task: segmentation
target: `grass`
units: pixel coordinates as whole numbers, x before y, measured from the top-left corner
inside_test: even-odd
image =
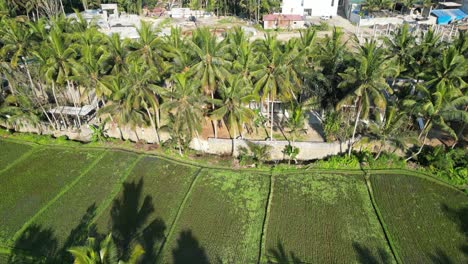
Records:
[[[0,204],[0,225],[2,228],[0,232],[0,243],[12,238],[13,235],[32,217],[68,184],[84,170],[101,152],[99,151],[85,151],[74,149],[47,148],[33,154],[27,159],[17,164],[0,175],[0,193],[2,202]]]
[[[32,256],[40,261],[46,258],[52,262],[71,263],[71,256],[63,251],[73,244],[83,244],[88,235],[112,233],[119,248],[126,249],[136,241],[146,248],[143,263],[255,263],[259,262],[300,263],[394,263],[389,243],[403,263],[425,263],[438,262],[467,263],[466,239],[468,212],[468,199],[466,195],[431,178],[406,170],[368,170],[373,192],[369,192],[362,171],[349,169],[359,166],[358,158],[334,157],[314,167],[287,173],[286,169],[262,170],[241,170],[225,169],[125,151],[95,148],[61,142],[50,143],[48,138],[26,138],[27,144],[15,143],[0,140],[0,156],[9,158],[0,172],[0,263],[28,263],[26,255]],[[383,225],[389,240],[384,236]],[[46,144],[37,147],[34,143]]]
[[[393,239],[394,244],[401,258],[408,263],[467,263],[468,259],[466,242],[468,231],[467,223],[468,219],[468,199],[466,195],[451,188],[446,187],[438,183],[421,178],[403,175],[372,175],[371,180],[377,204]]]
[[[340,263],[358,261],[362,263],[390,263],[394,262],[391,252],[387,244],[381,227],[371,205],[362,175],[341,175],[308,173],[308,174],[285,175],[275,176],[275,181],[270,208],[269,222],[266,233],[265,258],[273,262],[299,261],[301,263]]]
[[[146,258],[147,263],[152,263],[173,222],[178,211],[179,206],[184,198],[195,175],[197,168],[190,166],[182,165],[153,157],[143,157],[136,165],[131,172],[121,191],[113,202],[99,218],[96,222],[100,233],[107,233],[113,228],[113,233],[117,232],[122,238],[122,242],[126,243],[135,239],[140,241],[147,251]]]
[[[19,158],[24,154],[31,150],[32,148],[31,146],[24,144],[22,144],[10,142],[0,140],[0,171],[12,162]]]
[[[83,238],[86,238],[88,234],[88,228],[97,212],[100,204],[107,199],[114,186],[121,183],[125,170],[137,157],[137,155],[118,151],[106,153],[104,157],[96,164],[90,172],[83,176],[78,185],[75,185],[39,216],[32,224],[39,226],[44,229],[51,229],[55,232],[53,239],[57,240],[57,247],[66,249],[73,245],[80,245],[84,243]]]
[[[207,171],[203,170],[187,201],[174,230],[174,235],[169,238],[163,252],[162,263],[205,263],[214,262],[233,263],[257,263],[268,189],[269,177],[259,174],[213,170]]]

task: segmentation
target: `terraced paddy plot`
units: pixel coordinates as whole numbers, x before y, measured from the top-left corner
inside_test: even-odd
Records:
[[[146,251],[144,263],[154,263],[157,253],[175,218],[181,203],[186,195],[198,169],[191,166],[182,165],[154,157],[143,157],[136,165],[131,172],[121,191],[112,203],[97,221],[99,232],[106,233],[112,229],[113,234],[119,237],[122,244],[128,243],[133,239],[137,238],[144,247]]]
[[[256,263],[258,259],[262,228],[269,187],[269,176],[247,172],[236,172],[217,170],[202,170],[199,175],[188,199],[164,248],[162,263]]]
[[[57,244],[57,249],[66,249],[73,245],[83,245],[88,234],[88,229],[93,219],[99,212],[111,193],[121,185],[129,167],[136,161],[138,155],[118,151],[106,153],[79,181],[43,212],[33,222],[31,227],[38,227],[42,230],[52,230],[53,233],[49,240]],[[37,247],[36,243],[46,243],[49,241],[29,241],[27,245],[21,245],[24,236],[28,234],[29,229],[27,228],[23,236],[19,237],[17,242],[16,247],[26,249],[32,252]],[[32,248],[24,248],[27,246]]]
[[[16,143],[5,141],[0,140],[0,171],[2,171],[5,167],[13,162],[32,149],[32,147],[28,145]]]
[[[264,260],[268,259],[273,262],[286,263],[348,263],[360,261],[362,263],[393,263],[394,260],[385,239],[383,231],[373,210],[362,175],[338,175],[306,173],[308,174],[283,175],[275,176],[267,227]]]
[[[7,239],[12,239],[13,235],[32,217],[52,200],[63,188],[69,184],[85,170],[97,158],[103,153],[100,151],[94,151],[69,148],[47,148],[34,153],[30,156],[4,172],[0,176],[0,193],[1,197],[0,210],[0,243],[5,243]]]
[[[435,182],[415,176],[397,175],[372,175],[371,178],[375,199],[397,249],[403,262],[408,263],[468,263],[468,198],[465,194]]]

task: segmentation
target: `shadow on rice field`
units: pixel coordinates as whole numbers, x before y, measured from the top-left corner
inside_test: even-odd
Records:
[[[26,145],[0,140],[2,162],[0,162],[0,209],[0,263],[73,263],[72,255],[67,251],[70,247],[85,245],[90,236],[100,241],[111,232],[120,258],[128,260],[130,249],[139,243],[146,251],[139,263],[315,263],[466,263],[468,259],[468,198],[465,194],[423,177],[410,176],[401,171],[391,173],[374,171],[368,179],[363,173],[336,171],[297,171],[293,173],[210,168],[176,162],[155,156],[110,150],[90,150],[80,147],[59,147]],[[368,191],[374,195],[370,199]]]

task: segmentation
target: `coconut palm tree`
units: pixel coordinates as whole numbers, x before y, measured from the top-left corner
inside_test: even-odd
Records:
[[[211,116],[216,120],[225,120],[232,139],[232,154],[234,157],[237,153],[236,146],[236,140],[238,133],[242,136],[242,133],[244,125],[251,123],[255,116],[255,114],[248,106],[249,102],[256,98],[251,94],[252,90],[251,86],[246,86],[244,81],[239,78],[231,77],[223,83],[218,91],[221,99],[215,101],[218,108],[212,112]]]
[[[193,136],[198,137],[202,127],[203,117],[204,96],[199,91],[200,84],[198,81],[189,79],[187,72],[174,75],[174,89],[165,94],[166,98],[171,98],[171,100],[166,100],[161,107],[168,112],[170,121],[168,125],[171,131],[171,135],[177,142],[177,146],[179,150],[179,154],[182,155],[183,145],[188,144],[193,137]]]
[[[352,106],[356,109],[355,116],[355,122],[352,137],[349,146],[348,155],[351,155],[352,145],[354,142],[356,131],[360,118],[367,118],[371,107],[376,107],[379,111],[384,111],[387,101],[384,93],[392,94],[392,91],[387,83],[385,78],[388,73],[389,64],[387,63],[384,49],[379,46],[375,40],[366,40],[365,43],[358,47],[358,52],[355,56],[355,62],[343,73],[339,73],[343,81],[339,84],[339,88],[346,90],[346,95],[340,100],[336,106],[337,110],[342,109],[346,106]]]
[[[322,94],[320,102],[322,108],[327,109],[335,106],[339,102],[338,94],[339,90],[337,85],[341,82],[341,78],[338,72],[344,72],[347,66],[347,42],[343,38],[343,31],[335,27],[331,36],[326,36],[324,42],[318,46],[318,53],[317,58],[321,67],[321,72],[325,78],[320,80],[326,84],[322,86],[323,91],[319,94]]]
[[[294,51],[287,52],[283,52],[280,42],[274,37],[272,37],[268,34],[265,39],[255,43],[255,52],[259,52],[259,55],[255,69],[252,73],[254,81],[254,93],[261,95],[262,100],[267,99],[267,103],[269,108],[270,118],[270,139],[272,140],[274,121],[274,102],[278,97],[286,100],[297,99],[295,94],[298,87],[301,87],[300,80],[294,66],[295,58]],[[269,102],[271,102],[271,106],[270,108]]]
[[[134,107],[144,109],[150,120],[150,123],[156,136],[156,142],[160,142],[159,132],[158,131],[160,127],[160,103],[158,94],[162,92],[162,88],[155,84],[159,79],[159,74],[157,68],[148,66],[140,61],[134,61],[130,63],[127,77],[132,88],[132,91],[135,95]]]
[[[100,109],[98,113],[100,116],[105,115],[110,115],[111,121],[118,124],[121,135],[121,139],[123,139],[123,135],[120,127],[128,126],[134,131],[137,141],[139,139],[136,128],[146,124],[146,114],[142,109],[139,99],[140,94],[135,90],[133,89],[131,81],[124,76],[117,75],[119,76],[110,76],[108,81],[104,83],[111,91],[110,100]]]
[[[137,29],[139,36],[138,40],[130,42],[128,46],[130,52],[128,55],[128,60],[135,60],[141,58],[143,62],[152,67],[155,67],[162,72],[166,71],[166,66],[161,54],[161,47],[163,43],[161,38],[156,34],[157,32],[153,27],[151,23],[142,21],[139,29]]]
[[[459,122],[464,125],[468,123],[468,113],[466,110],[468,103],[468,96],[462,94],[460,90],[456,91],[446,89],[445,87],[439,86],[436,91],[433,91],[424,85],[417,85],[418,95],[413,98],[403,100],[403,105],[409,109],[412,114],[416,117],[422,118],[425,122],[424,126],[421,130],[419,137],[422,142],[420,149],[406,160],[408,160],[420,154],[426,143],[426,140],[429,132],[434,126],[446,132],[456,140],[457,140],[458,136],[454,130],[446,123],[450,121]]]
[[[384,38],[384,42],[386,46],[389,53],[393,55],[393,60],[395,60],[395,67],[396,71],[394,77],[394,82],[400,76],[407,76],[409,66],[413,63],[414,59],[412,55],[413,55],[415,49],[416,43],[416,39],[413,34],[409,30],[409,24],[404,24],[396,30],[398,31],[392,32],[391,36]]]
[[[128,46],[129,42],[128,39],[122,40],[121,39],[119,34],[114,33],[106,37],[105,44],[100,46],[101,52],[103,52],[103,55],[100,61],[102,63],[102,67],[106,73],[111,74],[119,74],[125,72],[127,66],[126,61],[128,54]]]
[[[188,42],[189,48],[193,53],[194,58],[194,62],[189,71],[193,79],[201,80],[201,88],[204,94],[214,99],[220,82],[225,80],[230,74],[229,69],[231,62],[227,60],[228,50],[228,46],[223,42],[219,42],[216,36],[212,35],[208,28],[198,28],[193,34],[192,40]],[[217,137],[217,122],[213,123],[214,136]],[[214,105],[212,105],[212,109],[214,109]]]
[[[74,264],[116,264],[114,263],[123,264],[134,264],[139,263],[139,261],[144,254],[145,253],[143,247],[139,244],[134,245],[130,250],[129,254],[130,258],[126,261],[120,260],[118,258],[118,251],[114,241],[113,242],[112,234],[108,234],[102,242],[98,243],[96,239],[92,237],[88,238],[86,245],[82,246],[73,247],[67,250],[74,256]]]
[[[379,143],[379,147],[374,159],[377,160],[380,156],[384,148],[382,147],[389,145],[394,147],[394,152],[398,149],[404,150],[407,144],[417,142],[417,138],[414,134],[410,127],[411,123],[406,112],[401,109],[399,109],[394,105],[387,105],[384,118],[376,118],[376,120],[370,122],[368,127],[369,131],[365,138],[371,142],[375,142]]]

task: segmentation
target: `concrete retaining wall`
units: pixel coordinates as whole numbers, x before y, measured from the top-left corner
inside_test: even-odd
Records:
[[[324,142],[296,142],[292,145],[300,150],[296,160],[310,160],[323,158],[327,156],[334,155],[347,151],[348,147],[347,142],[343,143],[335,142],[328,143]],[[69,139],[87,142],[91,140],[92,130],[85,126],[79,129],[58,130],[54,130],[45,125],[41,125],[37,127],[33,127],[28,125],[15,128],[16,131],[48,135],[53,135],[54,137],[67,136]],[[206,140],[196,138],[191,141],[190,148],[195,150],[211,154],[222,155],[231,155],[234,142],[230,139],[210,138]],[[152,128],[138,128],[134,129],[126,128],[122,128],[120,133],[119,127],[108,122],[106,126],[108,137],[121,139],[121,132],[125,140],[136,141],[142,140],[151,143],[156,142],[156,135]],[[249,141],[257,144],[261,144],[270,146],[270,160],[281,160],[287,158],[282,152],[289,143],[286,141]],[[237,138],[235,155],[237,155],[240,147],[248,148],[246,140]],[[162,141],[168,140],[171,136],[167,133],[160,133],[160,137]]]
[[[300,149],[297,160],[310,160],[323,158],[327,156],[334,155],[347,151],[348,147],[348,143],[330,142],[332,143],[318,142],[296,142],[292,145]],[[232,139],[221,139],[209,138],[208,140],[194,139],[189,146],[193,149],[207,153],[220,155],[232,153],[233,143]],[[286,158],[282,151],[289,144],[288,141],[249,141],[253,143],[267,145],[271,147],[270,152],[270,156],[271,160],[281,160]],[[236,148],[235,155],[237,155],[240,147],[247,147],[246,140],[240,139],[236,139]]]

